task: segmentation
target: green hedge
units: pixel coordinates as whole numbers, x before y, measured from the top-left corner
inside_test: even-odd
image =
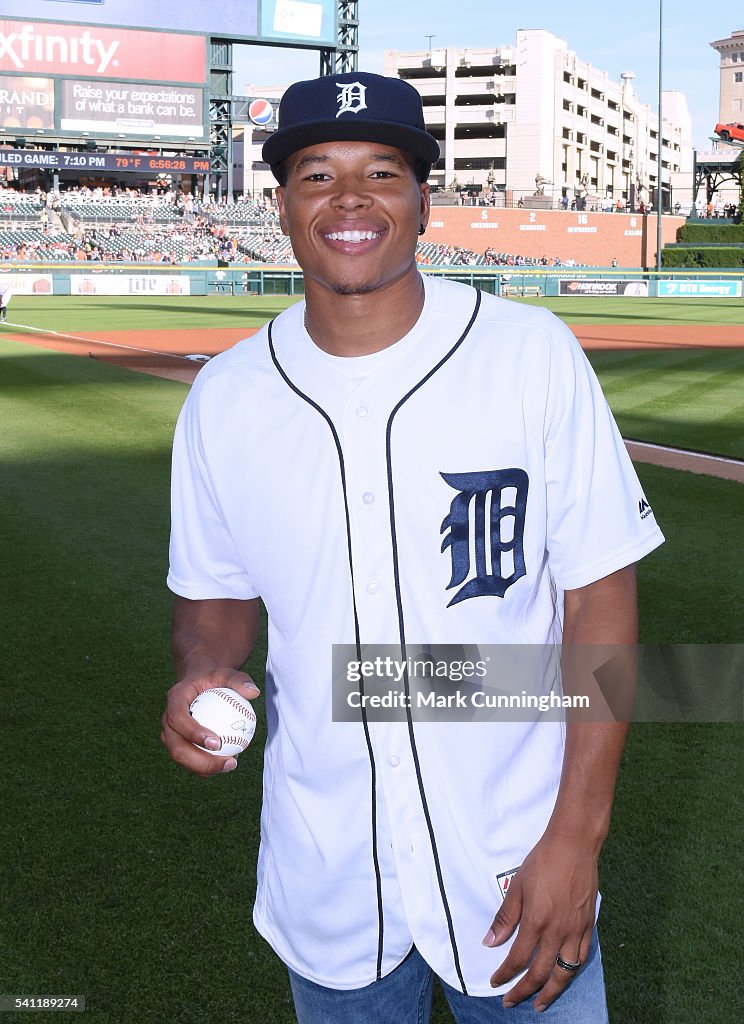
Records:
[[[666,248],[662,250],[662,265],[668,267],[719,268],[738,268],[744,266],[744,248],[723,247],[719,248]]]
[[[739,242],[744,243],[744,224],[731,225],[711,223],[695,223],[684,225],[677,230],[677,241],[691,243],[727,243],[734,244]]]

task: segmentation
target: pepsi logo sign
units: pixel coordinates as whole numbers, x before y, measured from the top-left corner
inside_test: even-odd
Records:
[[[250,119],[254,124],[262,126],[268,124],[271,120],[273,116],[273,109],[271,103],[265,99],[256,99],[249,104],[248,115]]]

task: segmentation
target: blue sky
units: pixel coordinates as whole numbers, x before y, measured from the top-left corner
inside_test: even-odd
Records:
[[[619,81],[621,71],[635,71],[635,93],[641,101],[657,108],[659,0],[625,0],[619,4],[535,0],[507,5],[499,0],[431,0],[391,4],[389,0],[360,0],[360,69],[382,72],[384,50],[416,50],[428,48],[427,34],[433,34],[432,46],[501,46],[513,44],[517,29],[546,29],[563,38],[578,56]],[[708,44],[744,27],[744,6],[740,0],[718,0],[707,5],[691,0],[663,0],[663,87],[685,93],[693,122],[693,144],[700,150],[712,148],[708,139],[718,118],[719,71],[717,54]],[[236,92],[242,93],[246,84],[277,85],[318,74],[319,61],[315,52],[235,46]]]

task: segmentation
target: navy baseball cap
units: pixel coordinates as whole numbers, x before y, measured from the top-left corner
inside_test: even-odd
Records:
[[[359,141],[376,142],[398,148],[418,158],[429,167],[441,156],[438,142],[425,128],[421,97],[413,87],[403,80],[364,72],[350,72],[295,83],[288,88],[281,99],[278,115],[279,129],[267,139],[262,148],[262,158],[273,168],[297,150],[319,143],[337,141]]]

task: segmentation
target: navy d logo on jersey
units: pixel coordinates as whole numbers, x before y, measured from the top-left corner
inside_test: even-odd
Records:
[[[529,479],[525,471],[517,468],[466,473],[440,473],[448,485],[458,491],[440,528],[441,533],[447,532],[440,551],[451,550],[452,574],[447,588],[460,587],[449,602],[448,607],[473,597],[492,596],[504,597],[508,588],[526,573],[523,540]]]

